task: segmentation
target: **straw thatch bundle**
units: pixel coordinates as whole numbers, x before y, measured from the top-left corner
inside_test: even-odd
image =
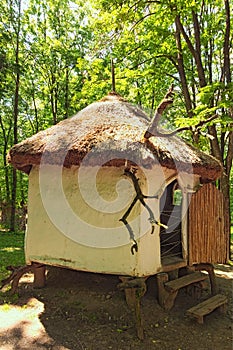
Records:
[[[212,181],[219,177],[221,172],[221,166],[218,161],[214,158],[189,145],[179,138],[175,136],[169,137],[152,137],[148,140],[144,139],[143,136],[149,124],[149,119],[145,113],[140,109],[134,106],[115,93],[111,93],[101,100],[90,105],[71,118],[67,119],[48,129],[40,132],[16,145],[12,147],[8,155],[8,159],[11,164],[18,169],[28,173],[33,165],[39,165],[42,158],[44,163],[62,165],[69,168],[73,165],[80,165],[86,155],[91,152],[94,156],[89,158],[89,165],[99,165],[105,162],[109,165],[121,165],[128,159],[133,162],[146,167],[150,167],[158,161],[161,166],[182,171],[192,172],[201,176],[203,181]]]

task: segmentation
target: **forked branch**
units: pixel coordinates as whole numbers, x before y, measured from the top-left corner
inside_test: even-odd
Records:
[[[139,199],[141,203],[147,210],[149,214],[149,220],[151,224],[152,228],[151,235],[152,233],[153,235],[155,223],[156,224],[165,228],[167,228],[167,226],[159,222],[161,221],[156,220],[154,216],[153,212],[150,207],[146,204],[145,199],[148,198],[158,198],[157,194],[153,196],[147,196],[143,194],[139,185],[139,180],[136,176],[136,169],[134,168],[126,168],[124,172],[124,175],[128,176],[132,181],[133,182],[136,193],[136,195],[131,204],[123,216],[119,221],[122,221],[125,225],[129,233],[130,237],[130,238],[133,242],[133,244],[131,248],[131,252],[134,256],[134,251],[137,252],[138,250],[137,242],[136,242],[133,230],[129,223],[128,224],[127,218],[130,214],[133,208]]]
[[[162,101],[159,105],[151,122],[147,130],[144,135],[144,137],[147,141],[150,137],[154,136],[161,137],[166,137],[173,136],[178,133],[187,130],[193,131],[191,132],[195,133],[199,133],[202,126],[212,121],[217,118],[218,118],[218,115],[216,114],[206,119],[199,122],[195,125],[190,126],[186,126],[178,128],[173,131],[166,133],[164,133],[158,130],[159,124],[162,114],[167,107],[173,103],[174,90],[172,85],[169,89],[167,93]],[[211,138],[213,137],[210,135],[204,135]]]
[[[171,85],[171,86],[166,94],[164,98],[159,105],[152,120],[152,121],[144,135],[145,140],[146,139],[148,139],[152,136],[158,136],[158,127],[162,114],[167,107],[173,103],[174,89],[173,85]]]

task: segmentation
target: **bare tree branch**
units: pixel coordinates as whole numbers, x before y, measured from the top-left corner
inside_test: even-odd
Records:
[[[176,63],[175,58],[170,55],[164,54],[161,54],[154,56],[144,60],[145,61],[140,62],[129,69],[133,69],[132,70],[137,68],[141,65],[147,62],[149,62],[157,58],[159,58],[163,57],[168,59],[173,63],[176,68],[177,68],[177,64]]]
[[[148,139],[153,136],[162,137],[168,137],[173,136],[178,133],[183,131],[188,130],[195,132],[198,132],[201,127],[206,124],[218,118],[218,115],[216,114],[204,120],[198,122],[196,125],[188,126],[181,127],[175,130],[168,133],[163,133],[158,130],[159,124],[162,114],[167,107],[171,104],[173,103],[173,97],[174,93],[173,88],[173,84],[169,89],[167,93],[162,101],[159,105],[156,111],[151,123],[145,133],[144,136],[145,139]],[[215,138],[217,136],[212,133],[209,134],[211,135],[207,135],[207,136]]]
[[[172,131],[168,133],[162,133],[157,130],[155,135],[151,135],[153,136],[162,137],[168,137],[173,136],[183,131],[189,131],[187,130],[194,132],[198,132],[201,127],[206,124],[218,118],[218,115],[215,115],[205,120],[200,121],[199,123],[193,126],[187,126],[178,128],[173,131]],[[209,139],[212,139],[216,137],[212,134],[208,134],[204,136],[207,136],[211,138]]]
[[[173,88],[173,84],[169,89],[161,103],[159,105],[156,111],[153,119],[150,125],[146,131],[143,138],[148,139],[152,136],[159,136],[157,135],[158,131],[158,125],[161,118],[163,112],[168,106],[169,105],[173,103],[173,93],[174,95]]]
[[[159,220],[156,220],[152,211],[150,207],[146,204],[145,199],[150,198],[158,198],[158,194],[151,196],[144,195],[142,192],[138,182],[139,180],[136,176],[136,170],[138,169],[126,168],[124,172],[124,175],[128,176],[132,181],[135,189],[136,195],[129,207],[125,213],[119,221],[123,222],[125,225],[129,233],[130,237],[130,238],[133,242],[133,244],[131,248],[131,252],[133,256],[134,255],[134,251],[137,252],[138,248],[137,243],[134,236],[134,233],[130,225],[127,220],[127,218],[130,214],[133,208],[139,199],[141,203],[147,210],[149,214],[149,220],[152,226],[152,229],[151,234],[153,234],[154,230],[154,225],[163,226],[161,227],[167,228],[167,226],[162,224]]]
[[[161,4],[161,1],[157,0],[149,0],[145,2],[144,1],[144,5],[147,5],[153,3]],[[139,4],[143,1],[141,0],[140,0],[136,2],[131,6],[130,5],[129,10],[132,10],[133,8],[136,9],[138,4]]]
[[[152,12],[148,14],[147,14],[141,18],[135,23],[133,25],[130,30],[131,31],[139,24],[142,22],[143,22],[144,18],[145,20],[146,18],[151,16],[157,14],[157,12]]]

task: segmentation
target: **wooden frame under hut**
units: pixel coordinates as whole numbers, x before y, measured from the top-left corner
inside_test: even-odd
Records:
[[[27,266],[33,267],[38,284],[44,284],[44,265],[51,265],[92,272],[119,275],[122,281],[119,287],[125,289],[128,303],[132,303],[133,290],[140,289],[142,296],[145,291],[145,279],[152,275],[157,275],[160,305],[168,309],[173,305],[178,289],[189,284],[202,282],[204,276],[195,272],[179,285],[169,285],[167,272],[177,271],[181,268],[190,267],[190,271],[201,266],[212,275],[212,263],[226,263],[228,248],[228,240],[224,232],[222,195],[212,183],[220,176],[222,169],[218,161],[212,157],[189,145],[173,134],[165,135],[158,127],[159,116],[171,101],[170,92],[159,108],[151,125],[147,115],[140,109],[129,103],[116,93],[111,94],[83,109],[76,115],[15,145],[9,152],[9,161],[13,166],[29,175],[28,218],[25,242],[25,251]],[[142,331],[140,321],[138,327],[138,335],[142,338]]]

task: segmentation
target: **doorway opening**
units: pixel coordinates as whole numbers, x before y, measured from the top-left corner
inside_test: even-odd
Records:
[[[176,179],[166,187],[166,188],[160,200],[160,222],[166,225],[168,228],[160,227],[160,241],[161,257],[162,265],[169,265],[183,260],[182,247],[182,199],[183,201],[182,191]]]

